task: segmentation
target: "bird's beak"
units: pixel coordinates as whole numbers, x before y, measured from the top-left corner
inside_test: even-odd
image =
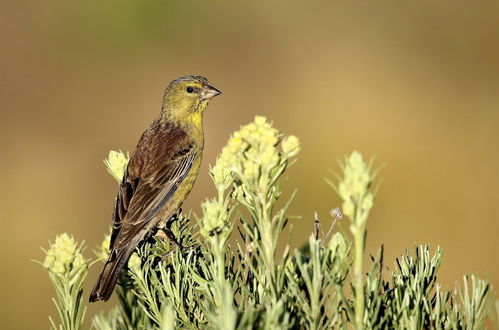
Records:
[[[204,87],[203,86],[201,93],[201,100],[207,100],[212,98],[221,94],[222,92],[212,86],[208,85]]]

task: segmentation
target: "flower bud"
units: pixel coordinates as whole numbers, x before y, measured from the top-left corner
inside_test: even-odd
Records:
[[[373,194],[368,191],[372,180],[369,168],[363,159],[361,154],[355,151],[347,158],[347,159],[344,165],[343,172],[344,176],[342,181],[338,185],[338,193],[344,202],[342,208],[345,215],[351,218],[355,215],[355,207],[359,207],[363,211],[367,212],[373,207]]]
[[[361,207],[364,211],[368,211],[372,208],[373,204],[373,200],[374,198],[372,193],[368,193],[364,198],[362,202]]]
[[[226,225],[226,221],[228,221],[228,216],[226,210],[215,200],[208,200],[203,202],[201,206],[203,211],[203,216],[201,219],[201,233],[206,236],[211,236],[222,231]]]
[[[121,182],[129,160],[129,154],[125,155],[122,151],[114,151],[110,151],[108,157],[104,161],[108,171],[118,182]]]
[[[232,175],[230,171],[227,167],[222,166],[220,159],[221,158],[217,158],[217,160],[214,166],[210,169],[210,173],[215,184],[218,190],[224,191],[225,190],[229,187],[232,182]]]
[[[283,152],[288,158],[296,155],[300,150],[300,145],[299,140],[296,136],[292,135],[288,136],[288,137],[284,138],[281,144]]]

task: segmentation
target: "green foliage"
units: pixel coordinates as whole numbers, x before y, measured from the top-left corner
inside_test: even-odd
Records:
[[[486,281],[477,279],[474,275],[464,277],[463,285],[456,288],[457,294],[444,290],[436,281],[436,274],[441,264],[442,256],[441,249],[437,248],[433,256],[430,255],[430,250],[428,246],[416,246],[412,256],[408,251],[395,262],[396,270],[392,272],[390,281],[384,281],[382,277],[382,256],[375,264],[371,271],[367,274],[366,303],[366,310],[365,327],[371,329],[482,329],[491,304],[488,293],[491,288]]]
[[[387,329],[482,329],[489,312],[491,289],[488,283],[473,276],[464,276],[464,282],[453,291],[446,291],[435,281],[442,259],[440,247],[432,255],[428,246],[416,246],[413,254],[407,252],[396,261],[393,271],[384,275],[383,248],[373,260],[371,269],[365,272],[363,262],[368,215],[374,204],[375,192],[372,188],[377,171],[372,171],[372,162],[365,163],[361,154],[354,152],[341,163],[342,175],[337,175],[337,183],[327,179],[343,200],[342,209],[350,224],[351,239],[336,231],[334,224],[344,216],[337,208],[330,213],[334,220],[326,235],[319,231],[319,220],[316,215],[315,228],[304,248],[292,251],[287,247],[281,255],[277,247],[288,219],[286,212],[293,195],[279,208],[277,202],[282,196],[277,182],[300,149],[298,138],[291,136],[285,137],[261,116],[232,136],[210,172],[218,195],[202,204],[202,213],[193,225],[191,215],[180,214],[167,225],[177,242],[159,237],[152,237],[138,248],[128,263],[128,269],[122,272],[116,292],[120,303],[110,311],[94,317],[92,324],[95,329],[287,329],[328,329],[332,328]],[[54,246],[49,250],[45,264],[57,293],[56,303],[61,317],[60,329],[81,329],[83,316],[81,298],[88,261],[82,263],[81,246],[72,250],[71,258],[60,259]],[[118,181],[128,158],[121,153],[112,153],[105,164]],[[96,253],[98,260],[105,260],[108,254],[109,236]]]
[[[55,243],[51,244],[49,250],[45,251],[45,258],[43,263],[38,262],[48,271],[49,277],[56,291],[56,296],[53,300],[58,312],[61,323],[57,326],[55,321],[49,316],[52,329],[70,330],[81,329],[86,308],[82,306],[83,288],[83,284],[88,272],[89,261],[84,258],[82,254],[83,250],[83,243],[79,244],[71,237],[65,233],[56,237]]]

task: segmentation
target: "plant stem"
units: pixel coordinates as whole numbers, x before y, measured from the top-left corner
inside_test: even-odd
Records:
[[[272,224],[271,219],[270,211],[267,202],[268,190],[266,189],[260,196],[260,204],[261,212],[260,216],[261,222],[261,235],[264,249],[263,253],[266,266],[268,285],[273,298],[277,298],[278,294],[275,271],[276,271],[274,256],[275,256],[274,233]]]
[[[354,233],[355,256],[354,265],[355,289],[355,325],[357,330],[363,329],[364,303],[364,297],[363,278],[362,274],[363,270],[364,239],[365,230],[365,226],[363,223],[362,225],[358,225]]]

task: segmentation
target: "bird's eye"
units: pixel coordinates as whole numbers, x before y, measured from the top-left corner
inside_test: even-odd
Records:
[[[192,93],[194,90],[194,88],[190,86],[189,85],[186,89],[187,93]]]

